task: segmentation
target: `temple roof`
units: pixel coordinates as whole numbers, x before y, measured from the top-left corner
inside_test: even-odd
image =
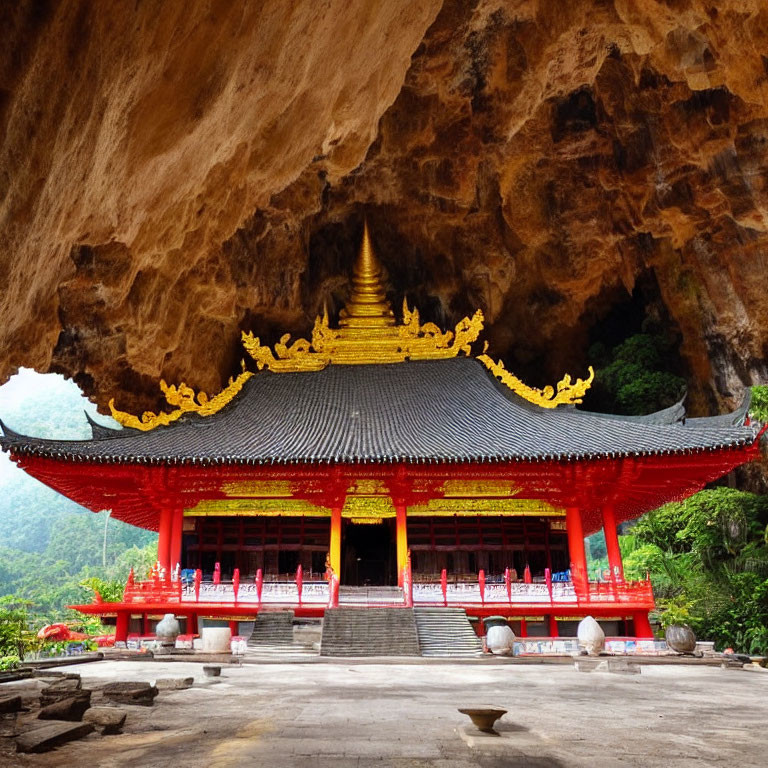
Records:
[[[749,445],[757,438],[754,428],[727,425],[723,416],[685,421],[683,409],[676,407],[642,419],[584,412],[566,405],[550,409],[531,404],[498,381],[482,362],[468,356],[437,360],[409,360],[398,363],[358,365],[331,365],[316,371],[277,373],[265,369],[248,377],[237,397],[211,416],[188,413],[167,426],[159,426],[149,431],[95,429],[93,440],[50,440],[23,436],[3,426],[2,447],[17,454],[53,457],[60,460],[129,463],[261,464],[363,462],[495,462],[631,456],[688,453]],[[733,418],[744,424],[741,410]]]

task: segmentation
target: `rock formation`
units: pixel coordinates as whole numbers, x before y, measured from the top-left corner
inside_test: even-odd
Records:
[[[103,407],[111,396],[130,411],[157,406],[159,377],[215,392],[239,366],[239,329],[253,329],[270,342],[283,330],[305,335],[323,303],[336,310],[346,294],[349,265],[366,215],[395,298],[406,292],[425,318],[449,326],[479,305],[486,313],[490,351],[537,385],[586,370],[588,341],[606,318],[628,312],[659,317],[678,331],[695,412],[711,411],[736,395],[739,387],[766,377],[768,197],[768,7],[763,0],[495,0],[389,0],[385,3],[185,2],[146,0],[140,3],[28,2],[5,8],[0,66],[0,381],[22,365],[70,374]]]

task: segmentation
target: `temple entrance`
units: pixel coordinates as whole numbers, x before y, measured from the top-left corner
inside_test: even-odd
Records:
[[[343,530],[341,584],[355,586],[391,586],[396,584],[394,520],[387,520],[373,524],[363,524],[345,520]]]

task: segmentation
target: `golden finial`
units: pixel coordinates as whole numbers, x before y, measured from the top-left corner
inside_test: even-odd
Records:
[[[386,297],[386,293],[382,284],[382,270],[372,246],[366,220],[364,224],[363,238],[357,260],[353,268],[352,287],[350,297],[345,307],[341,312],[339,324],[341,328],[374,328],[391,327],[395,325],[394,315]]]

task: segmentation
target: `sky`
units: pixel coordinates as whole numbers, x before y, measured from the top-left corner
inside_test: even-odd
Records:
[[[0,388],[0,418],[10,429],[34,436],[67,439],[91,438],[91,430],[84,413],[85,409],[99,423],[120,428],[110,417],[97,414],[96,404],[89,402],[75,383],[58,374],[41,374],[31,369],[23,368]],[[17,481],[24,473],[12,463],[5,452],[0,451],[0,487],[9,482]]]

